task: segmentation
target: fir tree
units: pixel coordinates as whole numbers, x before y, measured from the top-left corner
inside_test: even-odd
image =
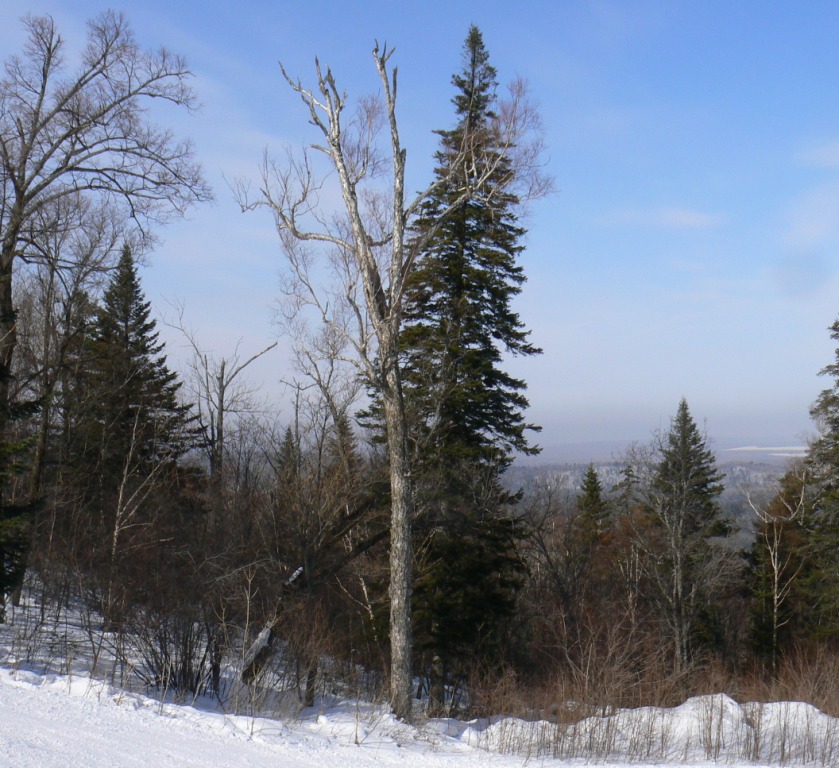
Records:
[[[420,515],[416,524],[417,549],[421,553],[415,602],[417,646],[431,680],[432,709],[441,707],[443,682],[464,675],[468,665],[492,658],[498,649],[505,620],[510,614],[524,568],[516,547],[520,529],[507,509],[515,498],[503,489],[499,477],[516,452],[537,453],[526,432],[538,429],[524,420],[526,383],[502,370],[502,354],[531,355],[539,353],[511,304],[526,279],[518,261],[525,232],[517,220],[518,199],[507,188],[512,169],[500,156],[493,127],[497,80],[479,29],[472,25],[464,45],[463,70],[452,78],[457,124],[453,130],[441,131],[435,174],[441,185],[420,209],[412,228],[418,241],[432,233],[420,255],[407,287],[401,346],[405,399],[412,423]],[[484,173],[492,162],[498,165],[489,188],[442,216],[468,185],[468,175]],[[475,165],[452,167],[450,161],[466,146]]]
[[[179,380],[168,367],[148,302],[144,297],[131,250],[125,246],[86,340],[86,352],[76,379],[69,418],[70,482],[78,488],[81,505],[96,523],[90,527],[94,539],[87,545],[94,562],[107,566],[110,580],[125,537],[152,530],[155,499],[174,475],[176,461],[195,440],[187,405],[178,403]]]
[[[713,588],[723,572],[719,548],[714,545],[713,539],[726,534],[728,529],[717,501],[723,489],[721,473],[717,470],[715,459],[691,415],[686,400],[682,399],[668,432],[664,435],[659,448],[660,454],[644,504],[652,520],[656,539],[648,549],[654,556],[654,575],[666,623],[672,635],[676,670],[681,672],[691,657],[697,633],[707,635],[713,631],[710,607],[713,596]]]
[[[11,596],[19,593],[25,574],[30,545],[31,523],[41,503],[37,497],[22,499],[14,498],[9,492],[11,484],[7,482],[12,476],[26,472],[32,441],[27,435],[16,437],[8,436],[0,441],[0,466],[3,476],[0,485],[7,497],[0,499],[0,622],[4,621],[6,600]],[[38,411],[38,402],[26,402],[11,407],[8,424],[16,426]]]
[[[812,509],[807,521],[808,546],[812,570],[806,578],[812,633],[817,636],[836,637],[839,633],[839,347],[837,347],[834,362],[823,369],[820,374],[834,378],[832,385],[821,392],[810,413],[819,428],[819,436],[811,446],[808,458],[808,466],[812,477],[813,491]],[[839,319],[830,326],[831,338],[839,343]]]
[[[457,91],[453,101],[459,123],[452,131],[440,131],[441,148],[437,153],[436,178],[445,182],[423,206],[413,226],[418,235],[438,228],[421,254],[408,286],[404,326],[401,338],[406,398],[413,412],[419,440],[429,442],[442,463],[461,458],[505,468],[515,452],[534,453],[538,450],[529,443],[526,431],[538,429],[524,420],[526,384],[501,369],[502,352],[528,356],[541,352],[528,341],[529,334],[511,304],[526,279],[518,262],[525,230],[517,222],[518,199],[504,188],[511,169],[492,142],[496,77],[478,27],[472,26],[465,41],[462,72],[451,79]],[[477,163],[497,163],[496,186],[465,202],[440,223],[442,213],[461,195],[469,174],[480,173],[480,168],[451,168],[448,161],[462,146],[469,146]]]
[[[179,381],[176,374],[169,369],[150,306],[143,293],[131,251],[126,245],[104,296],[90,336],[90,362],[82,379],[89,407],[83,422],[77,427],[85,434],[87,450],[95,452],[96,462],[105,476],[119,477],[130,452],[136,466],[173,461],[184,453],[194,436],[189,428],[189,406],[178,402]]]
[[[839,464],[839,347],[837,347],[834,362],[821,370],[820,375],[833,377],[834,381],[832,385],[821,392],[811,411],[811,416],[815,420],[819,430],[819,437],[811,447],[808,462],[812,470],[819,479],[820,487],[824,494],[839,495],[839,476],[835,471]],[[839,319],[830,326],[830,335],[834,341],[839,342]]]
[[[567,554],[569,561],[567,571],[569,575],[567,592],[571,602],[577,605],[567,606],[571,624],[580,621],[582,609],[586,606],[588,595],[596,593],[599,583],[603,581],[603,564],[598,562],[602,548],[608,538],[608,528],[609,506],[604,498],[602,485],[594,465],[590,463],[584,475],[580,492],[576,500],[576,514],[567,536]]]
[[[444,527],[435,528],[418,550],[427,563],[417,582],[414,602],[416,649],[422,673],[428,676],[431,712],[441,713],[451,711],[446,704],[445,685],[450,684],[455,691],[473,672],[491,670],[502,653],[507,621],[515,609],[517,595],[524,582],[526,569],[516,547],[522,535],[519,521],[512,516],[495,514],[484,516],[472,514],[468,507],[453,510]]]
[[[717,501],[723,489],[722,482],[723,476],[717,469],[714,457],[691,415],[686,400],[682,399],[661,447],[661,457],[656,469],[655,484],[669,513],[678,516],[683,537],[690,538],[698,535],[704,538],[722,535],[726,530]]]
[[[609,507],[603,496],[603,489],[597,472],[593,464],[590,464],[584,475],[579,496],[577,500],[577,507],[580,514],[581,522],[585,529],[593,534],[601,532],[609,512]]]

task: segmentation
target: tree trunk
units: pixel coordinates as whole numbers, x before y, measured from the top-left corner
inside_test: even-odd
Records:
[[[383,392],[383,401],[387,430],[387,439],[390,464],[391,512],[390,583],[389,589],[390,607],[391,674],[391,708],[396,716],[406,721],[411,718],[412,644],[411,609],[412,561],[411,529],[413,504],[408,452],[406,419],[398,368],[394,364],[386,374],[386,385]]]
[[[318,660],[316,655],[308,660],[305,684],[304,701],[304,707],[311,708],[315,706],[315,698],[318,669]]]
[[[0,259],[0,441],[6,441],[8,434],[12,371],[11,367],[17,340],[16,315],[13,301],[12,278],[12,268],[13,254],[8,252],[5,244]],[[6,466],[5,451],[0,458],[0,505],[5,504],[5,484]]]
[[[2,256],[0,256],[0,448],[7,439],[10,417],[11,365],[16,344],[16,328],[12,289],[12,255],[7,245],[8,237],[4,239]],[[0,540],[0,624],[5,620],[5,606],[8,586],[13,583],[15,566],[12,555]],[[8,456],[6,450],[0,450],[0,523],[6,519],[6,505]]]
[[[448,715],[445,697],[445,670],[442,658],[437,653],[433,653],[430,674],[429,691],[428,714],[431,717],[442,717]]]
[[[222,651],[222,645],[220,640],[221,628],[215,624],[211,626],[211,651],[210,655],[211,677],[211,690],[217,697],[221,697],[221,672],[223,656]]]
[[[46,454],[48,437],[51,415],[51,393],[45,393],[42,404],[37,436],[30,477],[29,497],[31,501],[37,498],[41,491],[43,470]]]

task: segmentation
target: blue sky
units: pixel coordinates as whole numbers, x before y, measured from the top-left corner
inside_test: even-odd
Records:
[[[254,352],[273,340],[272,312],[282,260],[271,222],[266,215],[240,213],[225,180],[254,175],[265,147],[279,155],[284,144],[299,145],[313,138],[300,104],[281,79],[277,60],[307,81],[317,54],[351,96],[369,93],[378,86],[370,52],[375,38],[395,46],[400,80],[399,114],[411,182],[417,188],[429,178],[436,141],[432,130],[452,125],[450,75],[459,68],[462,43],[470,23],[479,25],[501,82],[521,74],[541,106],[557,194],[534,205],[526,222],[529,232],[523,264],[530,279],[517,306],[543,356],[510,362],[510,368],[529,382],[532,420],[544,426],[540,444],[643,439],[667,423],[683,395],[716,442],[794,443],[812,431],[807,409],[827,382],[816,375],[834,356],[827,329],[839,311],[839,3],[689,1],[413,3],[264,2],[210,3],[149,0],[122,5],[143,45],[168,47],[188,58],[203,107],[196,115],[161,112],[159,119],[193,139],[217,200],[159,233],[163,241],[143,271],[144,288],[160,313],[169,301],[181,302],[202,344],[228,355],[239,338],[243,352]],[[17,19],[26,12],[52,14],[71,46],[83,42],[85,20],[108,6],[82,0],[37,3],[8,0],[0,6],[0,54],[19,52],[24,37]],[[267,394],[282,400],[280,380],[291,375],[283,345],[250,370]],[[166,332],[171,360],[185,354],[176,335]]]

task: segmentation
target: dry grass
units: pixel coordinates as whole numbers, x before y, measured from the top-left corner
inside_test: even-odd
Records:
[[[554,679],[539,686],[525,683],[509,670],[471,681],[470,698],[472,714],[480,716],[474,728],[474,743],[487,748],[530,758],[552,757],[600,762],[676,762],[702,759],[714,761],[744,760],[764,765],[839,766],[839,655],[823,650],[816,654],[797,654],[783,662],[773,679],[758,674],[736,675],[720,664],[707,663],[677,677],[662,657],[636,658],[626,665],[627,658],[612,654],[584,666],[570,666],[557,672]]]

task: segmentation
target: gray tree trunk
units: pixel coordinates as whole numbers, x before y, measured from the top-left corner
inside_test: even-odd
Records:
[[[412,648],[411,606],[412,556],[411,531],[413,504],[408,457],[407,428],[398,367],[392,366],[386,376],[386,386],[383,396],[390,464],[391,510],[390,587],[391,678],[390,683],[391,707],[397,717],[409,720],[411,713]]]

